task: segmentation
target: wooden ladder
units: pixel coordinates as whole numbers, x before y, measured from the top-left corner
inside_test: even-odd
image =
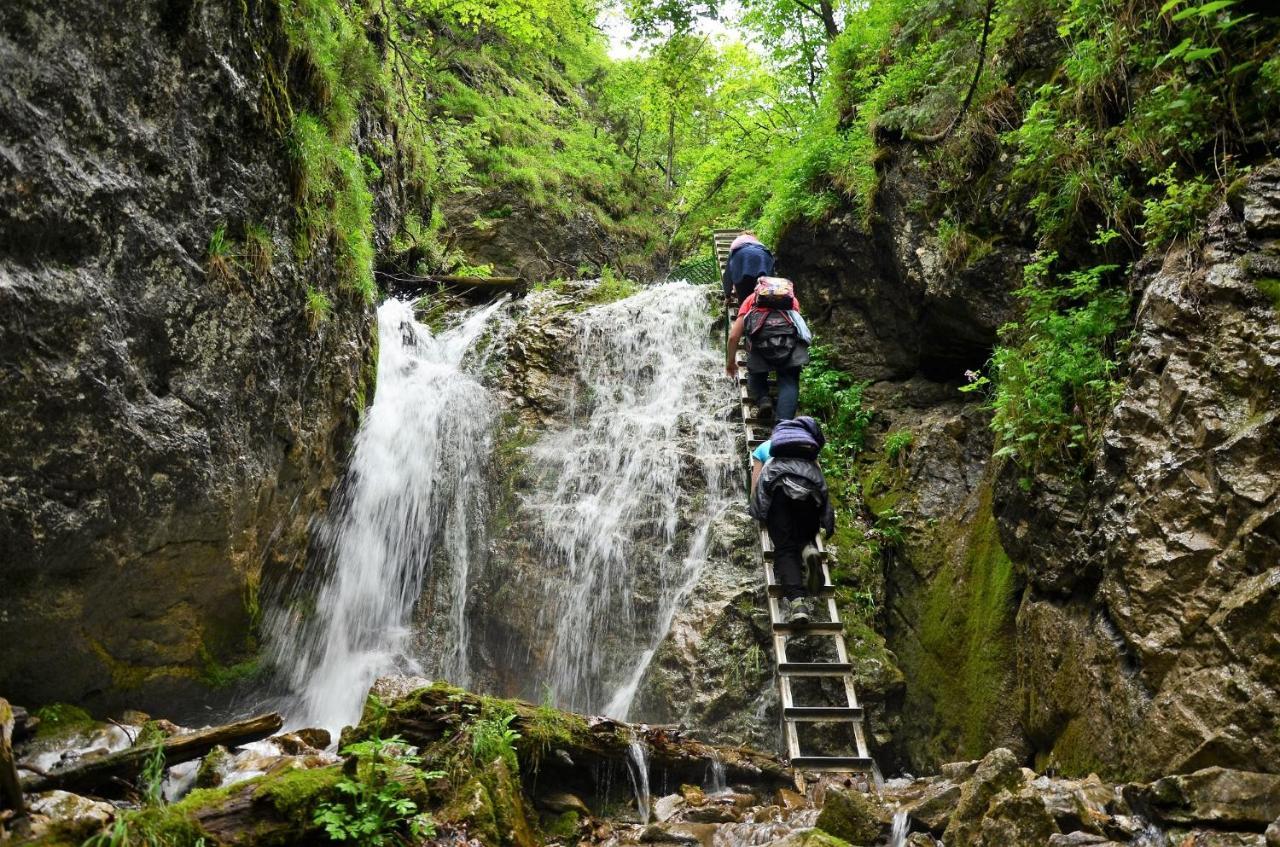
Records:
[[[858,702],[853,680],[853,667],[849,659],[829,568],[827,552],[820,536],[815,537],[823,578],[818,597],[826,603],[827,620],[798,625],[784,622],[779,604],[783,591],[774,572],[772,542],[763,528],[759,535],[775,662],[775,674],[780,694],[783,728],[791,767],[799,771],[828,772],[872,772],[876,768],[866,746],[863,711]],[[839,722],[851,724],[856,748],[853,755],[803,755],[797,725],[802,722]],[[841,705],[796,705],[791,681],[798,677],[841,678],[845,703]],[[739,349],[736,353],[740,405],[748,449],[752,451],[768,438],[769,428],[758,417],[748,389],[745,366],[746,352]],[[833,639],[836,662],[793,662],[787,656],[787,639],[793,636],[819,636]],[[722,274],[729,246],[740,230],[716,230],[712,235]]]

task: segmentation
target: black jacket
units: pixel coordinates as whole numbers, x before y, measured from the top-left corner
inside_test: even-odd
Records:
[[[829,537],[834,531],[834,515],[824,474],[816,461],[789,457],[773,457],[764,464],[751,501],[749,510],[752,517],[760,521],[766,520],[774,496],[789,496],[779,491],[780,486],[784,486],[796,492],[806,492],[814,506],[819,512],[819,524]]]

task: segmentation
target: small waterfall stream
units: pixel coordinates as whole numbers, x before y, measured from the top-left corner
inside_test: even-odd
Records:
[[[289,693],[284,708],[289,725],[319,725],[335,731],[357,719],[367,692],[375,677],[392,671],[439,674],[462,686],[468,681],[466,599],[471,561],[484,547],[485,463],[490,451],[496,405],[487,391],[462,363],[504,302],[471,311],[457,326],[436,335],[415,320],[412,304],[390,299],[378,309],[379,353],[376,393],[357,436],[345,479],[318,537],[318,585],[296,585],[294,600],[278,608],[266,624],[274,662]],[[424,667],[424,657],[412,655],[410,620],[434,561],[448,561],[447,584],[436,588],[448,594],[445,651]]]

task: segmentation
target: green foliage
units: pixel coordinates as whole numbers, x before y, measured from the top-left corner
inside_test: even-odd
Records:
[[[484,766],[498,759],[506,763],[512,773],[518,772],[518,764],[515,744],[521,737],[520,733],[510,726],[516,714],[495,709],[472,722],[469,728],[472,756],[476,764]]]
[[[163,745],[164,735],[154,723],[148,722],[141,729],[135,743],[139,746],[154,745],[153,749],[148,753],[138,777],[137,786],[141,794],[144,805],[155,806],[163,804],[163,786],[166,763]]]
[[[37,731],[37,737],[49,737],[74,728],[90,727],[96,723],[91,715],[82,708],[67,703],[54,703],[37,708],[34,713],[40,721]]]
[[[331,299],[322,291],[313,287],[308,284],[305,289],[306,301],[306,308],[313,325],[325,323],[331,317],[333,306]]]
[[[889,462],[894,463],[898,462],[900,458],[904,457],[914,443],[914,434],[909,430],[898,430],[888,434],[884,441],[884,453]]]
[[[599,282],[591,290],[583,302],[591,304],[603,304],[613,302],[633,295],[640,289],[634,281],[616,275],[611,268],[607,267],[602,268]]]
[[[227,237],[225,224],[219,224],[210,237],[206,253],[206,272],[210,278],[226,282],[234,279],[237,266],[237,256],[234,242]]]
[[[434,824],[428,815],[419,812],[418,804],[409,796],[406,775],[418,779],[435,779],[444,775],[439,772],[423,773],[416,768],[422,762],[398,736],[386,739],[374,738],[349,745],[341,752],[356,760],[356,777],[345,776],[333,786],[337,799],[320,803],[315,810],[313,819],[333,841],[353,841],[361,845],[402,844],[405,836],[420,840],[434,836]]]
[[[868,383],[856,381],[831,363],[829,349],[815,342],[810,348],[810,364],[806,366],[801,385],[799,404],[804,411],[821,422],[826,440],[822,455],[823,466],[833,488],[849,485],[854,479],[854,459],[865,446],[866,430],[872,418],[872,410],[864,403],[863,395]]]
[[[1149,185],[1165,187],[1164,197],[1146,199],[1143,204],[1144,221],[1140,226],[1144,233],[1146,244],[1151,247],[1161,246],[1177,238],[1185,238],[1191,236],[1206,214],[1213,199],[1216,187],[1200,175],[1181,182],[1173,175],[1173,165],[1163,173],[1150,179]]]
[[[997,456],[1008,456],[1029,467],[1051,460],[1061,461],[1084,453],[1095,444],[1116,393],[1114,338],[1130,310],[1126,292],[1104,286],[1104,280],[1118,269],[1114,264],[1057,274],[1050,270],[1058,255],[1051,252],[1026,267],[1026,283],[1019,293],[1027,302],[1024,320],[1002,328],[1002,345],[995,350],[991,363],[993,424],[998,440]],[[989,389],[988,378],[972,374],[968,390]]]

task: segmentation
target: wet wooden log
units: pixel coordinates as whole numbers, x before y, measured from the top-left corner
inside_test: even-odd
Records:
[[[120,780],[132,780],[139,774],[158,748],[162,749],[166,767],[200,758],[218,745],[233,747],[266,738],[278,731],[284,725],[281,716],[275,712],[186,734],[173,736],[155,744],[140,745],[25,781],[22,789],[31,792],[59,789],[82,793],[95,791]]]
[[[747,786],[770,794],[779,787],[793,787],[794,775],[777,757],[747,748],[714,745],[687,738],[673,727],[629,724],[610,719],[556,712],[518,701],[500,701],[516,711],[509,726],[521,735],[515,743],[523,775],[530,781],[583,795],[601,793],[621,778],[625,784],[627,769],[636,767],[634,741],[640,742],[653,786],[706,783],[714,763],[720,763],[727,783]],[[395,734],[426,751],[439,742],[463,739],[467,724],[487,712],[486,699],[440,683],[414,692],[390,704],[379,731],[384,738]],[[374,727],[363,724],[344,733],[343,745],[371,734]]]
[[[0,698],[0,811],[10,810],[19,816],[25,814],[22,785],[19,778],[12,746],[12,739],[14,724],[14,711],[6,700]]]

